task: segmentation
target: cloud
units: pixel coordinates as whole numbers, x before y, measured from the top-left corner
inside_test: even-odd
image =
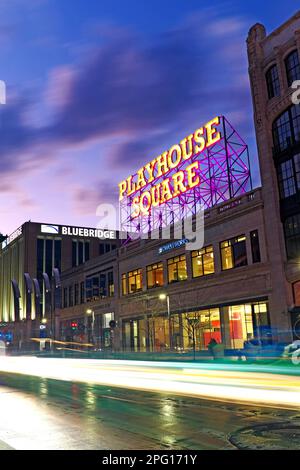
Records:
[[[105,204],[112,203],[117,210],[118,207],[118,193],[117,186],[110,183],[110,181],[103,181],[99,180],[90,187],[76,187],[73,192],[74,210],[80,215],[95,215],[97,207],[101,204]]]
[[[192,19],[156,38],[147,41],[121,28],[114,28],[112,36],[106,32],[105,39],[98,47],[93,47],[80,63],[60,66],[50,71],[47,85],[41,96],[32,96],[8,98],[8,103],[0,112],[1,126],[0,155],[0,175],[10,176],[12,181],[25,172],[40,166],[45,167],[61,154],[61,150],[90,145],[94,140],[111,139],[111,148],[100,163],[108,170],[112,168],[127,168],[130,172],[169,147],[177,137],[182,138],[187,133],[217,114],[228,114],[236,117],[239,121],[232,124],[242,126],[241,133],[248,133],[251,128],[251,105],[248,85],[244,79],[240,81],[237,77],[244,77],[246,60],[243,54],[244,34],[244,22],[241,18],[218,17],[213,13],[207,13],[202,27],[196,12]],[[114,197],[109,188],[112,182],[105,182],[100,186],[106,190],[78,188],[72,192],[80,211],[93,206],[95,201],[109,200]],[[32,119],[36,106],[44,116],[40,124],[38,118]],[[241,107],[247,110],[244,116],[239,113]],[[226,53],[230,46],[232,51],[230,59]]]

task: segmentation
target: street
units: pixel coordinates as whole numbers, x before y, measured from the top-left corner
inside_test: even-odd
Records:
[[[127,449],[187,449],[295,449],[300,448],[300,416],[299,409],[292,410],[208,400],[197,398],[179,396],[166,392],[147,392],[101,385],[97,385],[10,374],[2,372],[0,376],[1,411],[0,430],[0,449],[10,449]]]

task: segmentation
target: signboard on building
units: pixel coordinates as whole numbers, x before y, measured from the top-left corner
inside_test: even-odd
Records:
[[[22,226],[21,226],[5,239],[2,243],[2,249],[6,248],[9,244],[22,235]]]
[[[93,228],[85,228],[79,227],[65,226],[45,224],[41,224],[41,233],[46,234],[54,234],[65,236],[71,236],[85,238],[113,239],[116,239],[116,233],[114,230],[110,230]]]
[[[120,219],[121,230],[127,232],[140,232],[147,233],[151,230],[166,226],[195,214],[202,210],[223,202],[235,197],[252,188],[249,161],[248,148],[246,144],[224,116],[217,116],[146,164],[135,173],[119,183]]]

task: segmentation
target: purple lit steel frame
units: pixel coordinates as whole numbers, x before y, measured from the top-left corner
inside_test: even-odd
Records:
[[[224,116],[220,116],[220,123],[218,127],[221,137],[219,141],[190,158],[182,162],[175,170],[171,170],[161,177],[156,179],[131,195],[124,198],[120,203],[120,225],[122,231],[134,233],[148,233],[149,231],[162,228],[196,214],[201,208],[207,209],[244,193],[252,189],[252,184],[248,146],[237,132]],[[148,191],[153,187],[176,172],[184,169],[196,160],[200,162],[199,168],[200,184],[157,207],[152,208],[149,215],[132,218],[132,201],[135,196],[140,196],[144,191]]]

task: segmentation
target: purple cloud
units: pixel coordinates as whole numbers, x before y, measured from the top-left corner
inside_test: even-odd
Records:
[[[201,26],[200,17],[195,16],[179,27],[164,34],[153,43],[146,42],[122,29],[113,28],[113,36],[106,36],[106,42],[95,48],[77,65],[65,65],[51,71],[48,85],[43,95],[44,101],[39,105],[46,108],[49,119],[39,125],[30,118],[33,108],[41,97],[10,100],[0,112],[2,138],[0,142],[0,175],[18,177],[17,171],[25,171],[40,166],[47,166],[53,159],[58,158],[62,150],[89,144],[95,140],[112,139],[111,149],[98,165],[105,165],[106,175],[111,168],[122,168],[125,177],[159,153],[215,115],[225,113],[236,117],[238,122],[234,122],[243,136],[252,133],[250,95],[247,83],[244,79],[246,71],[246,53],[241,49],[246,33],[243,21],[237,18],[219,18],[214,14]],[[116,184],[122,172],[120,170],[114,181],[99,183],[100,189],[73,188],[74,201],[84,210],[98,203],[115,199],[115,193],[111,193],[109,187]],[[239,113],[241,106],[248,110],[243,115]],[[226,53],[230,46],[232,51],[230,59]],[[235,49],[235,44],[240,44],[241,48]]]

